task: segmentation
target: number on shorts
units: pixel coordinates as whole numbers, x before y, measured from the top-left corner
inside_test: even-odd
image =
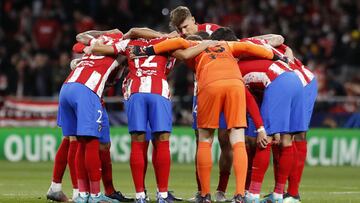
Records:
[[[102,115],[102,111],[100,110],[98,110],[99,115],[100,113],[99,117],[96,122],[100,124],[101,124]]]

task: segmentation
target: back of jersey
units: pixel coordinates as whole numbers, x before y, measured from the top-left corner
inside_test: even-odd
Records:
[[[65,81],[65,83],[75,82],[83,84],[93,91],[100,97],[101,97],[108,77],[113,70],[119,65],[114,56],[104,56],[89,54],[84,54],[79,63],[77,64],[75,69],[73,70]],[[99,38],[105,43],[103,44],[112,45],[121,39],[115,35],[101,35]]]
[[[139,92],[146,93],[151,93],[158,94],[166,98],[170,98],[170,93],[169,86],[167,82],[167,75],[169,71],[173,66],[175,61],[171,59],[166,55],[156,55],[140,58],[130,59],[130,49],[126,48],[125,52],[123,54],[127,56],[128,60],[129,72],[123,83],[123,93],[126,100],[131,94]],[[128,48],[130,46],[148,46],[153,45],[162,41],[166,39],[157,38],[159,39],[148,40],[142,39],[131,40],[128,44]]]
[[[237,60],[232,55],[229,45],[225,42],[220,42],[220,44],[213,47],[209,47],[195,58],[195,64],[196,79],[198,83],[198,91],[201,91],[201,89],[210,83],[218,80],[231,79],[237,79],[242,80],[241,74],[237,64]]]

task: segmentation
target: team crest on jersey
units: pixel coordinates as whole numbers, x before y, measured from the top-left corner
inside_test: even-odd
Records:
[[[102,128],[102,125],[100,123],[98,126],[98,132],[101,132]]]

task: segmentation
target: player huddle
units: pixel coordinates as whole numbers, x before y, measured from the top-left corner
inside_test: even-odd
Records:
[[[196,176],[198,191],[192,201],[199,202],[211,202],[210,180],[212,164],[211,149],[215,130],[217,129],[221,152],[219,163],[220,173],[219,183],[213,200],[221,202],[230,201],[238,203],[277,202],[300,202],[299,187],[306,156],[306,136],[317,92],[317,85],[314,76],[293,54],[290,48],[284,44],[283,36],[270,34],[248,38],[238,39],[231,29],[208,23],[197,25],[188,8],[179,6],[170,13],[170,25],[175,28],[176,32],[165,34],[146,28],[134,28],[125,34],[116,29],[107,31],[90,31],[76,35],[78,43],[73,46],[73,52],[84,53],[81,58],[72,60],[72,71],[64,83],[59,96],[58,124],[62,129],[64,137],[55,158],[52,182],[46,198],[58,201],[68,201],[61,188],[62,177],[67,164],[69,166],[73,188],[72,202],[134,202],[145,203],[150,201],[146,193],[145,178],[147,166],[147,152],[150,141],[153,146],[152,158],[157,186],[156,201],[161,203],[181,201],[168,191],[168,183],[171,163],[169,139],[172,128],[172,112],[169,85],[167,81],[167,75],[172,69],[176,59],[184,61],[194,73],[195,83],[193,106],[194,128],[197,140],[196,164]],[[127,60],[128,72],[123,82],[123,92],[131,142],[130,166],[136,193],[134,199],[126,197],[114,188],[112,181],[109,122],[102,100],[103,89],[116,83],[125,68],[121,64]],[[263,179],[269,164],[271,148],[273,152],[275,184],[273,192],[260,201],[260,192]],[[231,200],[226,199],[225,194],[232,166],[234,172],[236,189]],[[100,180],[104,183],[105,195],[100,192]],[[285,186],[288,180],[288,186],[285,193]]]

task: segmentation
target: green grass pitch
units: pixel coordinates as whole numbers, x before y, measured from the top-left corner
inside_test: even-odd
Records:
[[[348,167],[306,167],[301,187],[302,203],[323,203],[327,202],[356,203],[360,203],[360,168]],[[34,163],[26,162],[12,163],[5,161],[0,161],[0,203],[36,203],[47,202],[45,196],[51,180],[52,166],[51,162]],[[172,166],[169,186],[171,190],[175,191],[175,194],[186,199],[191,198],[196,190],[196,183],[194,179],[194,168],[192,164],[173,164]],[[134,190],[129,165],[115,163],[113,167],[114,182],[117,189],[128,195],[134,195]],[[146,184],[151,198],[154,200],[155,186],[154,175],[152,165],[149,164],[146,180]],[[273,181],[272,171],[270,166],[262,190],[264,194],[270,191],[272,187]],[[212,180],[211,184],[213,193],[215,191],[218,177],[218,166],[214,165],[212,172]],[[67,171],[64,176],[63,187],[64,191],[70,196],[71,192],[70,179]],[[234,182],[232,176],[229,181],[228,193],[229,198],[234,190]]]

